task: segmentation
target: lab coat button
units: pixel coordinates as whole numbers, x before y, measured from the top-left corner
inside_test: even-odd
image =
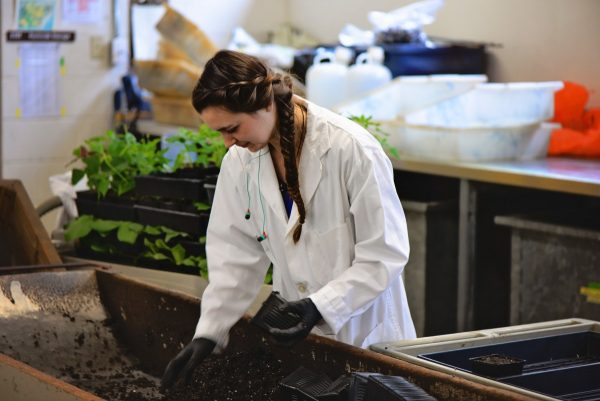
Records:
[[[304,293],[307,291],[307,286],[305,282],[301,282],[297,283],[297,288],[299,292]]]

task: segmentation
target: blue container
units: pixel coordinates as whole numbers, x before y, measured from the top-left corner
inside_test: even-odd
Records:
[[[484,45],[473,45],[475,46],[435,44],[436,47],[429,47],[419,43],[407,43],[403,44],[390,44],[382,45],[385,52],[385,59],[384,63],[392,73],[393,77],[404,75],[458,74],[485,74],[487,67],[487,56]]]

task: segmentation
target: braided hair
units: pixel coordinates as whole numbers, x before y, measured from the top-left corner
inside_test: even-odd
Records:
[[[277,117],[277,129],[286,172],[286,179],[288,191],[299,212],[299,220],[293,234],[294,244],[299,241],[306,216],[305,206],[300,192],[297,165],[296,135],[304,136],[305,132],[296,133],[294,116],[295,104],[292,98],[292,81],[290,77],[274,72],[256,57],[233,51],[219,51],[212,59],[207,62],[204,71],[194,89],[192,96],[192,103],[196,111],[200,114],[205,108],[213,106],[222,107],[234,113],[252,113],[265,108],[275,102]],[[303,125],[302,131],[306,130],[307,126]]]

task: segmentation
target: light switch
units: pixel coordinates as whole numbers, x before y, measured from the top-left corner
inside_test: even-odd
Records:
[[[107,60],[108,52],[108,43],[103,36],[90,36],[90,57],[93,59]]]

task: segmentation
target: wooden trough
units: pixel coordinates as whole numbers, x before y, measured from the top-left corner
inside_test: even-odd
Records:
[[[6,355],[0,357],[0,394],[8,400],[99,400],[105,385],[114,389],[118,380],[108,372],[101,384],[93,380],[106,366],[127,365],[130,357],[136,359],[140,380],[156,385],[167,363],[191,338],[200,311],[198,299],[144,284],[113,272],[79,267],[73,271],[57,272],[33,272],[25,274],[7,274],[0,277],[0,351]],[[301,365],[309,369],[325,373],[334,379],[349,371],[377,372],[403,376],[440,400],[532,400],[526,396],[506,390],[490,387],[448,374],[435,371],[367,350],[358,348],[325,338],[312,336],[291,349],[274,347],[270,350],[284,367],[281,379]],[[267,346],[261,332],[244,318],[233,328],[227,354],[258,344]],[[150,385],[145,399],[158,399],[158,388]],[[111,392],[110,400],[131,400]]]

